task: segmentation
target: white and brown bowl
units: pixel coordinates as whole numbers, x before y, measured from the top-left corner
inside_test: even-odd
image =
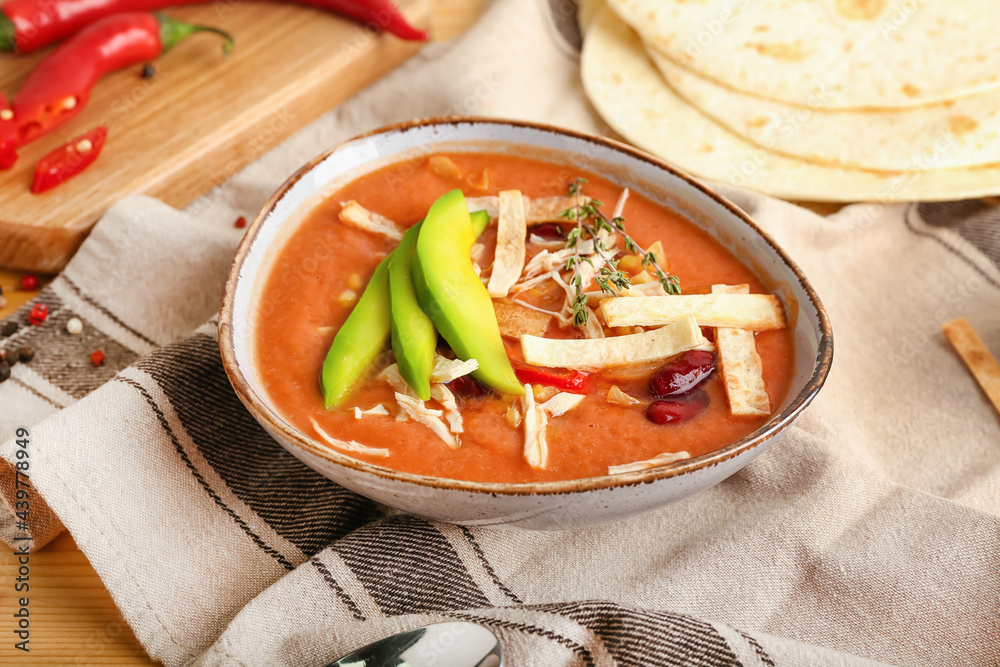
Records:
[[[799,268],[744,212],[690,177],[643,152],[615,141],[536,124],[482,118],[444,118],[413,121],[380,129],[345,142],[308,163],[282,185],[251,224],[237,252],[225,287],[220,322],[220,344],[225,370],[241,401],[258,421],[281,445],[314,470],[347,488],[386,505],[434,519],[465,524],[545,529],[571,528],[604,523],[657,508],[719,483],[751,462],[771,445],[820,391],[832,364],[833,344],[831,325],[818,297]],[[386,165],[440,151],[521,154],[567,165],[568,174],[580,168],[599,174],[678,212],[705,229],[742,260],[782,299],[794,329],[795,369],[789,392],[770,420],[752,434],[708,454],[656,468],[623,474],[562,481],[518,484],[459,481],[400,472],[345,456],[295,428],[276,410],[262,386],[255,362],[251,336],[258,307],[259,289],[285,239],[324,196],[364,174]]]

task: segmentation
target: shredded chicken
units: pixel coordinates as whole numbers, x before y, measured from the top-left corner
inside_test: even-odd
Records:
[[[371,448],[354,441],[343,441],[333,437],[321,428],[315,419],[310,416],[310,422],[319,436],[326,442],[335,448],[355,454],[359,454],[378,457],[387,457],[391,454],[388,449],[376,448]]]
[[[609,466],[608,470],[609,474],[618,474],[637,471],[665,465],[678,461],[690,458],[690,454],[686,451],[673,453],[669,452],[660,454],[652,459],[614,466]]]
[[[359,407],[354,407],[355,419],[361,419],[365,416],[388,415],[391,413],[381,404],[379,404],[367,410],[363,410]]]
[[[419,398],[413,398],[402,393],[396,392],[395,397],[399,405],[409,418],[428,427],[452,449],[460,448],[460,442],[441,418],[444,413],[440,410],[427,408]]]
[[[431,374],[431,383],[448,383],[458,378],[469,374],[478,369],[478,361],[474,359],[465,360],[449,359],[440,355],[436,355],[434,365]]]

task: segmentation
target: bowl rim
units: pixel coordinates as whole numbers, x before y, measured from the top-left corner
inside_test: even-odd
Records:
[[[752,451],[779,434],[811,403],[826,381],[833,360],[833,332],[829,317],[819,297],[800,268],[772,238],[739,207],[679,169],[644,151],[615,140],[541,123],[479,116],[441,116],[415,119],[380,127],[342,141],[309,161],[289,177],[268,199],[247,229],[234,255],[223,290],[219,321],[219,344],[224,369],[238,397],[255,418],[286,439],[287,443],[328,462],[391,482],[402,482],[438,489],[504,496],[557,495],[646,484],[710,468]],[[671,174],[727,210],[760,237],[783,262],[795,277],[816,312],[819,337],[813,370],[805,385],[785,408],[760,429],[734,442],[702,455],[662,466],[626,473],[566,480],[520,483],[467,481],[409,473],[379,466],[345,455],[306,436],[285,422],[277,412],[250,387],[236,359],[234,319],[235,296],[243,265],[265,220],[278,203],[299,180],[343,146],[369,137],[405,131],[422,127],[448,125],[498,125],[558,134],[599,146],[648,163]]]

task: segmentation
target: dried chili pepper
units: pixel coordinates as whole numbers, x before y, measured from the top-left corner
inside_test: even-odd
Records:
[[[0,170],[7,169],[14,165],[17,159],[17,126],[7,97],[0,93]]]
[[[87,167],[96,160],[102,149],[107,135],[107,128],[102,126],[91,130],[54,150],[42,158],[36,167],[31,189],[32,194],[39,194],[53,188],[83,171]]]
[[[87,103],[92,88],[103,75],[111,71],[155,58],[192,34],[205,31],[222,35],[225,39],[225,51],[231,51],[233,40],[227,33],[211,27],[189,24],[159,14],[143,13],[130,13],[112,16],[91,25],[63,44],[41,61],[29,75],[13,102],[14,120],[17,124],[19,146],[32,141],[76,116]]]
[[[126,12],[151,11],[177,5],[206,4],[211,0],[6,0],[0,8],[0,51],[28,52],[63,39],[104,18]],[[377,27],[403,39],[420,41],[427,40],[427,33],[412,27],[391,0],[292,0],[337,13]]]

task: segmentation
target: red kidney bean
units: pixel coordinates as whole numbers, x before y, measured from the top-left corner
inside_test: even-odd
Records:
[[[700,394],[693,400],[656,400],[648,406],[645,412],[647,419],[657,424],[668,424],[686,421],[698,415],[708,406],[707,396]]]
[[[546,239],[561,239],[564,237],[562,228],[558,224],[552,223],[539,223],[531,226],[528,230],[529,235],[533,234]]]
[[[649,391],[656,399],[685,394],[695,388],[711,375],[715,368],[715,355],[710,352],[698,350],[692,350],[685,353],[679,358],[664,365],[653,374],[649,383]]]
[[[466,399],[476,399],[488,396],[491,391],[469,375],[459,377],[447,384],[447,385],[456,397]]]

